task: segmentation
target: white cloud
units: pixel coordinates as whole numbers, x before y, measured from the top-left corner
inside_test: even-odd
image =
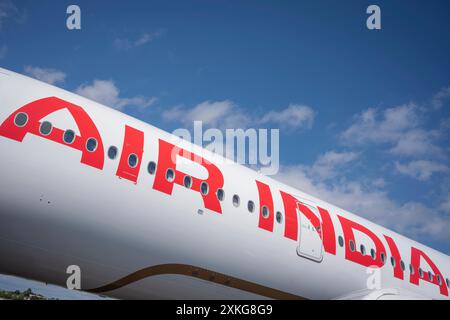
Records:
[[[442,154],[442,149],[438,146],[434,144],[434,140],[439,137],[439,132],[435,130],[414,129],[403,133],[396,144],[389,150],[392,154],[396,155],[411,156],[420,156],[424,155],[429,156],[436,156]]]
[[[441,89],[440,91],[433,96],[432,101],[432,106],[436,109],[440,109],[443,105],[445,100],[449,98],[450,98],[450,85],[449,87]]]
[[[446,242],[450,241],[450,222],[448,218],[442,214],[441,210],[434,208],[430,208],[418,202],[413,202],[399,203],[390,198],[388,194],[378,188],[373,188],[358,181],[349,181],[343,178],[337,179],[333,182],[325,181],[318,176],[311,176],[310,171],[312,167],[298,166],[282,166],[276,178],[291,186],[295,187],[302,191],[322,199],[330,203],[338,206],[355,214],[359,215],[379,224],[411,237],[429,241],[432,239]]]
[[[152,33],[146,33],[142,34],[138,39],[132,40],[124,38],[119,38],[115,39],[113,43],[116,48],[118,49],[125,50],[129,50],[131,49],[140,47],[145,45],[160,37],[163,33],[163,32],[164,31],[160,30]]]
[[[163,118],[170,121],[179,121],[186,125],[192,124],[193,121],[202,121],[204,125],[213,127],[234,128],[243,127],[247,126],[250,121],[249,117],[242,112],[231,100],[224,100],[222,101],[206,101],[201,103],[190,109],[181,107],[175,107],[164,112],[163,114]]]
[[[26,66],[24,69],[25,73],[34,78],[45,82],[53,85],[59,83],[61,83],[65,81],[66,75],[64,72],[54,69],[36,67],[30,66]]]
[[[198,120],[209,126],[223,128],[245,128],[251,125],[258,125],[271,123],[281,126],[282,128],[299,129],[304,127],[311,128],[314,118],[314,112],[310,107],[297,105],[291,105],[287,108],[280,111],[271,111],[262,115],[250,115],[240,108],[233,102],[229,100],[222,101],[206,101],[199,104],[192,108],[178,107],[171,108],[163,113],[163,118],[170,121],[178,121],[186,125],[190,124],[194,121]]]
[[[386,183],[385,179],[381,178],[378,178],[372,181],[372,186],[373,186],[377,188],[384,188],[386,185]]]
[[[370,108],[355,117],[354,123],[346,130],[342,133],[341,138],[344,143],[349,144],[379,143],[396,142],[404,133],[404,132],[416,126],[418,121],[415,105],[404,105],[398,107],[387,109],[382,112],[374,108]]]
[[[4,45],[0,46],[0,59],[1,59],[5,58],[8,52],[8,48],[7,45]]]
[[[339,169],[357,159],[360,156],[356,153],[352,152],[343,152],[329,151],[317,157],[318,158],[309,170],[309,175],[314,176],[323,180],[333,178],[336,174],[336,169]]]
[[[427,155],[427,156],[438,155],[442,152],[441,148],[434,143],[441,133],[437,130],[427,130],[423,128],[419,108],[413,104],[408,104],[387,109],[383,111],[371,108],[366,110],[356,116],[352,125],[341,134],[340,139],[343,144],[349,146],[360,146],[368,144],[386,144],[391,146],[389,151],[393,154],[403,156],[414,156],[412,157]]]
[[[315,117],[315,114],[312,108],[303,105],[291,104],[287,108],[280,111],[272,111],[266,114],[260,119],[259,123],[275,123],[282,126],[294,129],[303,128],[311,128]]]
[[[6,20],[7,19],[12,16],[18,13],[18,10],[16,6],[9,0],[1,0],[0,3],[0,31],[2,27],[2,26]]]
[[[422,181],[428,180],[434,173],[445,173],[449,172],[449,168],[445,165],[432,161],[424,160],[415,160],[417,161],[412,161],[406,164],[402,164],[398,162],[395,163],[396,170],[400,173]]]
[[[448,214],[450,214],[450,193],[445,200],[441,203],[440,208],[440,209]]]
[[[121,110],[127,106],[135,106],[141,108],[146,108],[150,106],[155,103],[157,99],[153,97],[137,96],[129,98],[124,98],[120,97],[120,91],[112,80],[95,80],[90,84],[84,84],[76,89],[76,93],[80,95],[105,105],[111,107]]]
[[[10,0],[0,0],[0,31],[7,20],[11,20],[17,23],[25,23],[27,20],[27,14],[25,10],[19,10],[19,8]]]

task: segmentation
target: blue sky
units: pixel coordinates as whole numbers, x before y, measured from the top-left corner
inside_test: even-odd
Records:
[[[33,76],[104,103],[169,131],[199,119],[211,126],[226,122],[229,126],[279,128],[281,168],[278,178],[305,191],[393,229],[444,252],[450,253],[450,178],[449,145],[450,113],[450,31],[448,16],[450,5],[448,1],[191,1],[64,1],[0,0],[0,66]],[[66,27],[66,7],[74,2],[81,7],[83,29],[70,31]],[[375,3],[381,8],[382,30],[366,29],[366,7]]]

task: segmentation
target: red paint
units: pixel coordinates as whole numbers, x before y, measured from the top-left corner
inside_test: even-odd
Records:
[[[414,247],[411,247],[411,264],[416,267],[417,270],[421,267],[421,259],[423,258],[431,269],[434,276],[432,280],[428,278],[428,272],[424,271],[421,278],[418,271],[414,272],[414,274],[411,273],[410,277],[410,281],[412,284],[419,285],[419,280],[425,281],[437,285],[440,289],[440,293],[443,295],[448,296],[448,289],[446,285],[445,279],[440,271],[429,256],[424,252]],[[439,285],[437,278],[438,274],[441,279],[441,284]]]
[[[345,242],[345,258],[350,261],[360,264],[367,267],[372,266],[382,267],[383,263],[380,256],[379,252],[386,252],[385,248],[383,244],[379,238],[370,230],[364,226],[355,222],[338,215],[343,230]],[[375,261],[370,255],[364,255],[357,249],[358,245],[355,240],[354,230],[363,233],[369,237],[373,242],[377,253]],[[351,239],[355,245],[355,251],[351,251],[349,243]]]
[[[126,125],[125,128],[125,136],[121,156],[118,168],[116,174],[118,176],[129,180],[135,183],[137,182],[142,161],[143,150],[144,144],[144,133],[141,131]],[[130,154],[135,154],[138,158],[137,165],[133,168],[129,166],[128,161]]]
[[[330,215],[328,211],[320,207],[317,207],[321,216],[322,222],[322,228],[323,242],[325,251],[331,254],[335,255],[336,253],[336,236],[334,226]]]
[[[259,227],[268,231],[273,232],[274,222],[274,207],[273,200],[270,188],[268,185],[256,180],[257,188],[258,188],[260,208],[259,209]],[[269,211],[269,216],[265,218],[262,216],[263,206],[267,207]]]
[[[49,97],[34,101],[18,109],[5,120],[0,127],[0,135],[17,141],[22,142],[27,133],[29,133],[64,145],[82,152],[81,163],[103,170],[104,160],[104,151],[101,137],[94,123],[87,113],[79,106],[55,97]],[[63,140],[64,131],[72,128],[67,128],[61,129],[54,127],[49,135],[42,135],[39,130],[41,124],[40,120],[53,113],[66,108],[69,111],[77,125],[80,136],[76,136],[73,144],[66,144]],[[22,112],[28,114],[28,121],[22,128],[15,125],[14,120],[16,115]],[[86,150],[86,143],[89,138],[95,138],[97,141],[97,148],[93,153]]]
[[[394,276],[399,279],[403,280],[404,278],[404,272],[402,268],[401,269],[401,265],[400,261],[402,260],[401,257],[400,253],[397,246],[395,242],[391,237],[384,235],[385,238],[388,244],[391,254],[394,258],[396,262],[394,269]]]
[[[158,164],[153,185],[153,189],[163,192],[170,195],[172,194],[174,184],[176,184],[184,187],[183,180],[186,175],[187,174],[176,169],[176,159],[178,155],[197,163],[205,168],[208,172],[208,177],[206,180],[202,180],[196,177],[192,177],[192,183],[191,190],[195,191],[201,194],[205,208],[212,210],[218,213],[222,213],[221,205],[216,195],[217,189],[222,188],[224,183],[224,179],[222,174],[218,167],[200,156],[178,147],[166,141],[159,139],[159,151]],[[209,191],[207,195],[204,195],[200,193],[200,186],[203,181],[207,182],[209,186]],[[170,167],[175,173],[175,179],[169,182],[166,178],[166,172]]]

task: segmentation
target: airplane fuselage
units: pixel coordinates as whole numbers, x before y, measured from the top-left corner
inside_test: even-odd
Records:
[[[0,272],[64,286],[68,278],[67,267],[75,265],[81,269],[81,289],[120,298],[231,299],[294,299],[375,298],[390,297],[448,299],[450,258],[446,255],[240,165],[227,161],[199,147],[122,113],[71,93],[0,68],[0,182]]]

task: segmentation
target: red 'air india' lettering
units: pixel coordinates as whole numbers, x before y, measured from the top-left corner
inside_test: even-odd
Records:
[[[285,237],[289,238],[295,241],[298,241],[298,218],[297,209],[310,221],[317,231],[322,240],[325,251],[331,254],[336,254],[336,248],[335,231],[329,212],[321,207],[317,207],[322,221],[319,218],[310,208],[303,204],[290,194],[280,191],[284,206],[285,214]],[[322,224],[322,232],[319,231]]]
[[[82,152],[81,163],[103,170],[104,160],[104,152],[102,140],[98,131],[94,123],[86,112],[79,106],[64,100],[54,97],[47,97],[27,104],[17,110],[6,119],[0,126],[0,135],[17,141],[22,142],[27,133],[62,144],[68,147],[76,149]],[[39,130],[41,124],[40,120],[53,113],[66,108],[70,113],[77,125],[80,136],[76,136],[72,144],[66,144],[63,140],[64,130],[54,127],[49,135],[42,135]],[[25,113],[28,117],[27,123],[21,127],[15,125],[14,120],[18,113]],[[94,152],[89,152],[86,148],[86,143],[89,138],[95,138],[97,141],[97,147]]]
[[[121,156],[119,164],[116,175],[122,178],[124,178],[136,183],[138,178],[139,173],[142,161],[143,148],[144,144],[144,133],[141,131],[126,125],[125,130],[125,136]],[[129,157],[133,154],[137,156],[137,162],[135,166],[131,167],[128,162]]]
[[[350,261],[360,264],[367,267],[371,266],[375,266],[382,267],[383,263],[379,254],[377,254],[375,260],[369,255],[364,255],[356,249],[356,243],[355,239],[354,230],[363,233],[369,237],[373,242],[376,248],[376,252],[386,252],[385,248],[383,244],[379,238],[370,230],[364,226],[355,222],[338,215],[343,230],[345,241],[345,258]],[[351,251],[350,244],[351,240],[355,246]]]
[[[432,270],[432,271],[435,276],[431,279],[428,278],[428,273],[424,272],[421,277],[418,271],[411,273],[410,277],[410,281],[412,284],[419,285],[419,280],[425,281],[437,285],[440,289],[440,293],[443,295],[448,296],[448,289],[445,282],[444,278],[440,271],[428,255],[419,249],[415,248],[416,247],[411,247],[411,264],[419,269],[421,260],[422,257],[427,263]],[[437,278],[438,275],[441,279],[440,284]]]
[[[222,188],[224,183],[224,178],[219,168],[212,163],[195,154],[174,145],[159,138],[159,149],[158,164],[154,182],[153,189],[163,192],[170,195],[172,194],[174,183],[184,187],[183,181],[186,174],[176,169],[176,162],[177,156],[180,156],[197,163],[205,168],[208,173],[208,177],[206,180],[202,180],[196,177],[192,177],[192,184],[191,189],[200,193],[200,186],[203,181],[209,184],[209,191],[206,195],[201,193],[205,208],[212,210],[218,213],[222,213],[221,205],[216,195],[217,189]],[[168,169],[172,169],[175,173],[175,179],[169,182],[166,178],[166,173]]]
[[[404,279],[404,272],[401,266],[401,256],[397,246],[395,242],[391,237],[384,235],[390,249],[391,254],[392,256],[395,260],[396,261],[394,269],[394,276],[399,279]]]

